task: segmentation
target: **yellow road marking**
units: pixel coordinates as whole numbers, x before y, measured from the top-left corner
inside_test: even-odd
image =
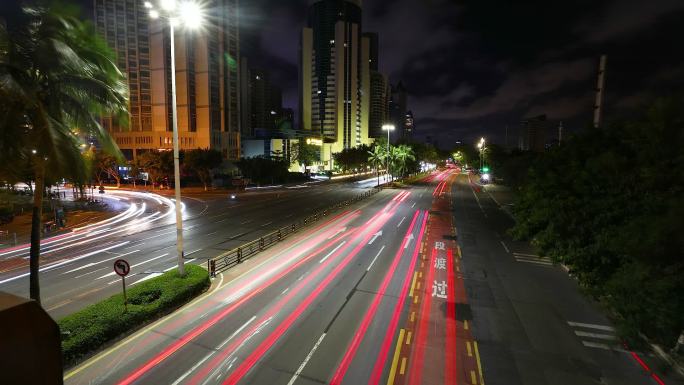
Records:
[[[387,385],[393,385],[395,379],[397,366],[401,349],[401,345],[403,341],[405,331],[404,329],[400,329],[398,340],[396,345],[393,359],[387,382]]]
[[[422,278],[422,272],[419,272],[419,278]]]
[[[468,330],[469,328],[468,321],[466,320],[464,320],[464,330]]]
[[[399,374],[400,373],[402,376],[405,372],[406,364],[406,357],[402,357],[401,365]]]
[[[413,322],[414,322],[415,316],[415,312],[412,312],[410,317],[410,321]]]
[[[417,277],[418,272],[415,272],[413,278],[409,294],[409,297],[413,297],[413,295],[416,283]]]
[[[467,353],[468,357],[472,357],[472,350],[471,345],[469,341],[466,341],[466,343]]]
[[[418,295],[414,296],[414,303],[415,305],[418,301]]]
[[[474,370],[471,370],[470,373],[471,378],[471,382],[473,385],[477,385],[477,379],[476,374]]]
[[[474,341],[474,347],[478,369],[480,377],[480,384],[483,385],[485,384],[483,376],[483,374],[481,362],[477,341]]]
[[[457,249],[459,258],[463,259],[462,258],[462,254],[460,246],[457,246]]]
[[[460,272],[460,268],[459,265],[456,265],[456,271],[459,272]]]
[[[412,331],[408,331],[406,340],[406,344],[409,345],[411,343]]]
[[[420,290],[421,284],[422,283],[418,282],[416,288],[418,290]]]

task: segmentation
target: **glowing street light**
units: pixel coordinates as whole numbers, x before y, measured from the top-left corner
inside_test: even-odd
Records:
[[[180,5],[174,0],[159,0],[160,13],[149,0],[144,2],[144,7],[149,10],[149,15],[151,19],[157,19],[161,18],[168,21],[170,36],[170,69],[171,77],[173,145],[175,189],[175,204],[177,247],[178,270],[181,276],[185,276],[183,245],[183,233],[180,179],[178,126],[177,121],[175,54],[174,26],[179,25],[189,29],[193,29],[197,28],[201,25],[203,18],[202,8],[197,4],[190,1],[183,1]]]
[[[486,146],[485,143],[485,138],[481,137],[480,141],[477,146],[480,151],[480,170],[484,169],[483,168],[483,162],[484,164],[483,157]]]
[[[396,127],[392,124],[385,124],[382,126],[382,130],[387,131],[387,143],[386,164],[386,171],[389,176],[389,168],[390,148],[390,132],[394,130],[395,128]]]

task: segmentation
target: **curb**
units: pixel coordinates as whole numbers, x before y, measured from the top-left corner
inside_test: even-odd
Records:
[[[658,345],[651,343],[645,336],[640,334],[643,339],[647,342],[652,352],[659,358],[667,363],[680,377],[684,378],[684,367],[681,363],[676,360],[667,352],[663,348]]]

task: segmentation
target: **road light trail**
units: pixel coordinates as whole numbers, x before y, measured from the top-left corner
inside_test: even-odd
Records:
[[[201,325],[187,333],[180,338],[146,363],[141,366],[117,384],[122,385],[130,384],[136,381],[151,369],[165,360],[195,338],[210,328],[218,322],[233,312],[252,298],[295,269],[317,255],[321,253],[332,245],[338,242],[343,238],[352,236],[356,229],[343,234],[340,238],[334,239],[327,243],[323,246],[270,279],[265,283],[240,298],[225,309]],[[325,263],[322,267],[328,266]],[[376,216],[380,215],[381,213],[376,214]]]
[[[404,244],[406,244],[409,234],[413,234],[412,233],[421,211],[416,211],[411,222],[401,245],[398,249],[392,262],[381,284],[374,297],[373,301],[369,307],[350,343],[330,382],[331,385],[339,385],[344,377],[351,363],[368,328],[376,313],[381,301],[394,274],[404,252]],[[412,265],[414,264],[414,260],[412,260]]]
[[[422,221],[419,235],[411,257],[411,263],[404,278],[399,298],[396,303],[394,311],[381,346],[381,348],[372,371],[369,381],[369,385],[376,385],[380,382],[383,370],[386,364],[394,335],[398,326],[400,316],[406,303],[406,297],[408,293],[413,271],[415,270],[416,265],[418,258],[423,237],[425,233],[429,213],[425,211]]]
[[[341,261],[334,268],[294,310],[277,327],[235,370],[223,383],[223,385],[233,385],[240,381],[244,376],[256,363],[290,327],[311,304],[318,297],[365,246],[372,235],[387,222],[393,213],[385,213],[381,211],[382,216],[374,217],[371,223],[373,224],[363,233],[358,233],[352,242],[357,241],[363,237],[356,247]],[[320,266],[309,276],[288,293],[288,296],[279,302],[268,314],[275,313],[280,310],[287,300],[291,299],[295,294],[303,289],[307,283],[314,279],[316,275],[322,272],[326,265],[331,263],[348,248],[339,251],[325,264]],[[216,364],[219,356],[209,364]],[[225,352],[231,352],[230,346]],[[197,384],[194,381],[190,384]],[[223,356],[227,356],[224,352]]]

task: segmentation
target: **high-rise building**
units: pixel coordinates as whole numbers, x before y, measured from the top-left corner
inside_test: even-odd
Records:
[[[370,38],[362,36],[361,25],[361,0],[312,0],[309,5],[307,27],[303,29],[301,39],[301,90],[300,101],[302,129],[322,138],[324,142],[322,154],[322,160],[331,158],[325,151],[339,152],[343,149],[370,143],[368,132],[368,123],[370,103]]]
[[[407,111],[404,117],[403,124],[402,128],[403,130],[404,139],[408,140],[412,139],[415,127],[414,117],[412,111],[408,110],[410,111]]]
[[[180,149],[209,148],[220,150],[225,158],[239,159],[240,120],[239,107],[239,53],[238,0],[207,0],[202,5],[212,12],[199,31],[188,31],[178,28],[175,34],[175,54],[179,143]],[[110,132],[124,154],[130,159],[145,151],[158,150],[170,150],[172,146],[172,120],[169,28],[164,20],[150,20],[143,1],[136,0],[94,0],[95,22],[99,33],[116,53],[118,67],[126,76],[130,95],[129,106],[130,118],[128,127],[122,127],[110,118],[103,118],[103,124]]]
[[[369,67],[371,71],[378,71],[379,67],[379,37],[377,33],[373,32],[365,32],[362,37],[368,38],[369,42]]]
[[[363,37],[368,39],[369,49],[368,63],[370,72],[370,93],[369,98],[370,102],[369,111],[369,137],[374,138],[385,137],[386,135],[382,130],[382,126],[389,122],[389,108],[390,88],[387,77],[382,74],[378,71],[379,63],[379,54],[378,33],[364,33]]]
[[[524,119],[521,123],[520,129],[519,144],[520,150],[539,152],[545,151],[546,139],[548,127],[548,123],[546,115],[540,115]]]
[[[243,124],[241,130],[243,139],[256,137],[265,135],[265,131],[271,131],[277,128],[277,123],[283,119],[282,94],[281,89],[272,83],[268,72],[260,69],[250,68],[245,65],[247,58],[242,59],[241,81],[242,91],[241,96],[243,109],[241,111]]]
[[[386,133],[382,131],[382,126],[389,121],[389,110],[390,86],[387,77],[379,72],[375,71],[371,71],[370,111],[369,124],[369,137],[376,138],[386,137]]]
[[[241,145],[243,145],[244,138],[253,136],[254,134],[251,123],[252,116],[251,115],[251,95],[250,91],[251,83],[251,72],[249,66],[249,59],[243,56],[240,61],[239,81],[240,85],[240,97],[239,101],[240,105],[240,127]],[[243,152],[241,149],[241,156],[243,156]]]
[[[404,138],[406,134],[404,130],[407,110],[407,90],[401,81],[395,86],[391,87],[391,93],[389,105],[390,115],[390,119],[396,128],[395,132],[393,136]]]

